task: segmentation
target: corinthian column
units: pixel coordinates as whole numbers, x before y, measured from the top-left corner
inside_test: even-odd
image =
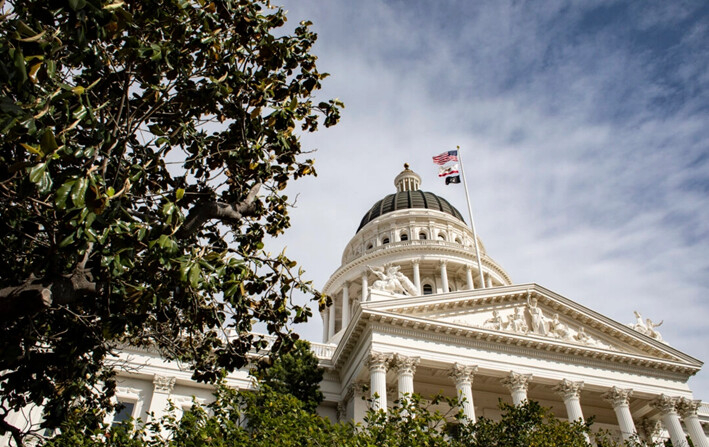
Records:
[[[420,361],[420,357],[407,357],[396,353],[392,359],[392,366],[397,373],[398,385],[398,398],[403,401],[407,396],[411,396],[414,392],[414,382],[413,380],[416,367]]]
[[[678,414],[676,410],[677,398],[667,396],[667,395],[662,394],[649,404],[660,412],[662,423],[669,433],[673,446],[679,446],[686,445],[686,436],[681,426]]]
[[[709,447],[709,442],[701,426],[697,413],[698,408],[701,404],[700,400],[693,400],[685,398],[680,398],[676,406],[676,409],[684,421],[686,428],[695,447]]]
[[[367,361],[367,366],[370,372],[370,388],[372,403],[372,410],[381,410],[386,412],[387,406],[386,374],[387,370],[387,366],[390,356],[386,354],[378,353],[371,353]]]
[[[469,264],[465,267],[466,273],[467,286],[468,290],[474,290],[474,282],[472,272],[472,268]]]
[[[448,376],[455,382],[458,398],[460,400],[464,415],[467,420],[471,422],[475,422],[475,415],[474,404],[471,385],[473,381],[474,375],[477,372],[478,366],[468,366],[457,363],[455,363]]]
[[[366,269],[365,269],[362,274],[361,279],[361,289],[362,287],[361,296],[361,303],[363,303],[367,301],[368,297],[368,284],[367,273]]]
[[[449,292],[449,288],[447,270],[447,262],[445,261],[441,261],[440,264],[440,269],[442,288],[442,293],[447,293]]]
[[[601,396],[605,401],[609,402],[612,406],[616,415],[623,439],[624,440],[629,440],[636,432],[635,426],[629,408],[629,399],[632,395],[632,389],[622,389],[615,387],[613,387]]]
[[[348,325],[350,317],[350,313],[349,290],[349,283],[345,282],[343,285],[342,296],[342,312],[341,310],[342,329],[345,329]]]
[[[529,382],[532,380],[532,374],[521,374],[510,371],[510,374],[501,381],[502,384],[510,390],[514,405],[516,406],[520,405],[527,400],[527,391]]]
[[[583,382],[574,382],[564,379],[559,384],[553,387],[553,391],[562,397],[567,411],[568,420],[571,422],[577,420],[584,421],[582,410],[580,403],[580,392],[583,387]]]
[[[412,259],[414,284],[417,291],[420,296],[422,294],[421,289],[420,273],[419,266],[419,259],[414,259],[413,261]]]

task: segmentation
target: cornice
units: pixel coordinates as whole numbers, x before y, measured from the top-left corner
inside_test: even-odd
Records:
[[[534,283],[452,292],[447,294],[429,295],[421,297],[408,297],[382,301],[367,302],[362,304],[363,309],[409,315],[416,313],[441,311],[466,308],[471,308],[498,303],[521,301],[526,300],[527,294],[557,311],[576,321],[607,335],[617,341],[639,350],[650,351],[651,355],[670,360],[678,360],[691,365],[698,370],[704,363],[672,347],[633,330],[624,325]],[[529,338],[548,340],[532,335],[528,335]],[[509,334],[507,331],[500,334]],[[499,331],[488,330],[496,333]]]

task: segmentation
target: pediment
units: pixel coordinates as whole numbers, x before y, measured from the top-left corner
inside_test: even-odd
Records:
[[[469,291],[454,292],[446,294],[390,299],[372,297],[378,301],[365,303],[363,309],[428,323],[429,327],[448,326],[475,332],[477,339],[481,336],[504,343],[522,344],[547,349],[571,351],[584,355],[602,356],[606,358],[626,358],[633,362],[650,364],[656,360],[682,366],[690,370],[701,367],[702,363],[661,341],[659,334],[654,338],[622,323],[617,322],[536,284],[524,284]]]

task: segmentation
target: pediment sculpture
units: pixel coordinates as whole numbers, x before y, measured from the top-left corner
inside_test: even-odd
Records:
[[[400,272],[400,266],[390,265],[389,266],[375,267],[367,266],[370,271],[376,275],[379,279],[373,282],[372,286],[370,286],[370,290],[377,290],[395,294],[400,294],[414,296],[418,295],[419,293],[415,285],[404,274]]]
[[[527,302],[524,307],[516,306],[506,311],[496,309],[492,310],[492,315],[481,323],[474,323],[458,320],[453,322],[500,331],[511,332],[526,335],[535,335],[547,337],[552,339],[606,349],[615,350],[613,347],[588,334],[583,326],[579,325],[578,329],[572,329],[570,325],[561,320],[558,313],[553,313],[550,318],[539,306],[536,299],[528,297]]]

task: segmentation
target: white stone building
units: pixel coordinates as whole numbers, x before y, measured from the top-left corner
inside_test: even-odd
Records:
[[[363,397],[375,396],[373,405],[384,409],[405,393],[417,392],[425,398],[440,393],[465,396],[464,413],[470,418],[499,416],[498,399],[514,405],[525,399],[536,400],[562,418],[576,419],[595,416],[594,429],[606,429],[624,439],[635,433],[645,439],[671,438],[675,446],[685,445],[688,434],[696,447],[709,447],[709,404],[696,401],[686,381],[701,368],[703,363],[665,343],[653,323],[637,313],[635,325],[619,323],[537,284],[514,284],[508,274],[488,255],[479,239],[480,263],[477,257],[473,235],[459,211],[438,195],[419,190],[421,178],[407,167],[395,178],[396,192],[375,203],[365,215],[357,231],[344,250],[342,261],[322,290],[333,298],[333,305],[323,312],[323,342],[312,346],[326,372],[322,387],[326,399],[318,410],[332,419],[361,421],[370,404]],[[212,398],[209,386],[192,382],[190,372],[149,352],[129,349],[121,355],[130,367],[119,373],[118,399],[127,404],[124,416],[144,417],[146,412],[163,413],[169,398],[180,408],[191,404],[193,396],[204,403]],[[252,386],[246,371],[237,371],[229,376],[229,384],[241,388]]]

